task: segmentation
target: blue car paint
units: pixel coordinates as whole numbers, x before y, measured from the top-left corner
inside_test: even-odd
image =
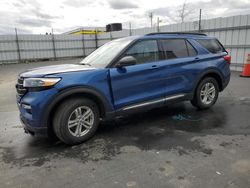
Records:
[[[55,86],[60,91],[73,87],[77,87],[81,86],[82,87],[86,87],[95,90],[103,95],[108,101],[110,105],[109,111],[110,110],[114,110],[113,106],[112,101],[111,93],[109,87],[109,70],[107,69],[98,69],[94,70],[88,71],[83,72],[65,73],[58,74],[55,76],[64,78]],[[71,75],[73,74],[74,76]]]
[[[52,89],[35,92],[29,92],[22,98],[21,102],[18,103],[21,104],[27,104],[31,105],[32,109],[32,114],[28,113],[25,109],[20,106],[22,105],[19,105],[18,104],[21,115],[25,118],[29,125],[30,125],[33,127],[40,127],[44,126],[40,124],[40,123],[42,119],[42,115],[46,109],[46,107],[48,104],[59,91],[55,88],[50,88]]]
[[[88,88],[101,94],[107,100],[108,104],[106,109],[108,113],[114,113],[123,107],[138,103],[155,99],[160,99],[174,94],[183,93],[193,93],[199,79],[204,72],[214,70],[218,72],[222,78],[223,84],[226,86],[230,78],[230,71],[228,63],[226,63],[223,57],[227,53],[215,54],[211,54],[197,42],[193,39],[202,38],[205,36],[198,36],[188,35],[184,36],[172,35],[155,35],[151,36],[144,36],[139,38],[140,40],[147,39],[181,38],[187,39],[197,52],[197,56],[193,57],[181,58],[166,60],[131,66],[124,68],[102,68],[87,70],[78,70],[71,72],[64,72],[35,75],[29,73],[27,77],[60,77],[61,81],[51,88],[46,90],[29,92],[21,98],[17,96],[17,100],[22,119],[25,119],[25,124],[36,132],[37,128],[42,128],[47,129],[47,125],[42,121],[48,105],[61,93],[68,89],[80,87],[83,88]],[[32,114],[28,112],[22,106],[22,104],[29,104],[32,108]],[[214,37],[204,37],[206,38],[212,38]]]

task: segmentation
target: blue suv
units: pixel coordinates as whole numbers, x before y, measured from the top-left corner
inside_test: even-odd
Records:
[[[20,118],[26,132],[33,135],[36,134],[56,135],[60,140],[70,145],[82,143],[94,135],[101,119],[108,119],[123,115],[166,105],[175,102],[190,100],[192,105],[200,109],[205,109],[210,107],[215,104],[219,93],[228,85],[230,78],[230,67],[231,58],[221,44],[216,38],[207,36],[199,33],[152,33],[144,36],[134,36],[118,39],[105,44],[86,57],[78,64],[68,64],[43,67],[29,70],[20,74],[16,85],[17,93],[17,101],[20,112]]]

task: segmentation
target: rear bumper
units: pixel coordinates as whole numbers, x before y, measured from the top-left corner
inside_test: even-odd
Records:
[[[31,126],[25,118],[20,114],[20,120],[23,126],[25,133],[27,133],[33,135],[48,136],[47,127],[35,127]]]
[[[229,74],[225,79],[222,85],[222,91],[226,88],[229,83],[231,74]]]

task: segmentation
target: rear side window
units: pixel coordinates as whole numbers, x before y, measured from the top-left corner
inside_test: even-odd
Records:
[[[165,54],[166,59],[182,58],[191,56],[195,56],[197,54],[194,48],[188,42],[183,39],[163,39],[161,40],[162,48]]]
[[[210,52],[216,54],[216,53],[220,53],[225,51],[221,44],[215,39],[197,39],[196,41],[200,44]]]

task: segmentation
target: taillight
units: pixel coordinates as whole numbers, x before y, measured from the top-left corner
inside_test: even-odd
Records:
[[[230,55],[226,55],[225,57],[224,55],[224,60],[229,64],[231,64],[231,56]]]

